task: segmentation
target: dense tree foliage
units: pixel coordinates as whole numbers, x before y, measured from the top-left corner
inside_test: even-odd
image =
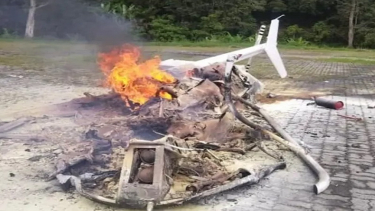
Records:
[[[375,48],[375,0],[230,0],[98,0],[85,0],[90,5],[76,7],[78,0],[53,0],[54,3],[38,11],[36,17],[36,36],[52,36],[56,37],[79,36],[86,38],[92,36],[92,28],[103,24],[108,25],[102,29],[109,33],[113,28],[109,27],[109,22],[98,21],[103,19],[97,18],[114,14],[118,18],[112,18],[111,21],[120,21],[122,25],[124,20],[135,27],[136,34],[148,40],[163,41],[180,41],[184,40],[197,41],[201,40],[240,42],[251,40],[261,24],[269,24],[271,19],[283,14],[280,37],[281,41],[292,43],[306,44],[310,43],[341,46]],[[3,28],[3,33],[23,34],[27,16],[27,8],[30,0],[1,0],[0,5],[0,27]],[[130,24],[125,24],[130,32]]]
[[[163,41],[186,40],[199,40],[221,38],[231,38],[235,40],[243,40],[255,34],[260,24],[269,23],[270,19],[274,18],[282,14],[286,15],[282,22],[282,29],[281,37],[283,41],[309,43],[337,45],[343,45],[375,48],[375,42],[375,0],[234,0],[230,1],[222,0],[184,0],[180,1],[172,0],[113,0],[105,3],[105,9],[116,13],[135,22],[139,28],[139,32],[150,39]]]

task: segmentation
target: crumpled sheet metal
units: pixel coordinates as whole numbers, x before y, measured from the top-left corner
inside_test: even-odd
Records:
[[[257,171],[253,172],[251,170],[243,169],[239,169],[239,172],[248,173],[249,175],[220,186],[218,186],[209,190],[201,192],[185,198],[179,198],[160,202],[155,206],[165,206],[170,205],[181,204],[185,202],[202,198],[216,194],[233,189],[240,186],[247,184],[248,185],[257,183],[263,178],[269,175],[277,170],[286,168],[286,163],[282,162],[276,164],[265,167]],[[81,195],[93,201],[113,206],[120,206],[117,202],[115,199],[111,199],[100,196],[94,195],[87,192],[82,188],[82,183],[80,178],[75,176],[59,174],[56,177],[60,183],[60,184],[64,185],[68,184],[74,186],[77,192]],[[121,207],[127,208],[122,203]]]
[[[82,184],[81,179],[77,177],[72,175],[68,175],[58,174],[56,177],[58,180],[60,184],[65,185],[69,184],[75,187],[76,191],[81,195],[93,201],[94,201],[105,204],[115,206],[117,206],[116,200],[107,198],[100,196],[94,195],[87,192],[82,188]]]

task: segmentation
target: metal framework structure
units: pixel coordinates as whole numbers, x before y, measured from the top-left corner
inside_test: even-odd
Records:
[[[131,142],[125,156],[121,173],[119,187],[117,195],[115,199],[98,196],[86,192],[82,187],[80,178],[70,175],[64,175],[60,174],[56,176],[62,184],[69,182],[73,185],[80,194],[92,200],[111,205],[129,206],[138,207],[147,207],[147,210],[153,210],[153,206],[159,206],[171,204],[179,204],[200,197],[207,196],[225,191],[246,183],[250,184],[255,182],[277,169],[285,168],[285,163],[277,164],[254,175],[250,174],[242,178],[212,189],[192,196],[188,198],[180,198],[167,201],[162,201],[169,188],[165,186],[168,182],[165,175],[169,172],[170,166],[165,158],[172,151],[167,149],[165,140],[152,142],[144,141],[139,141]],[[230,110],[238,120],[251,127],[262,130],[264,130],[248,120],[237,111],[232,101],[231,79],[234,63],[245,60],[248,60],[246,67],[236,69],[241,77],[246,79],[253,87],[258,87],[260,93],[264,86],[260,81],[253,76],[248,71],[254,56],[262,53],[266,53],[281,78],[285,78],[287,74],[284,64],[277,48],[277,40],[280,16],[271,21],[268,37],[266,42],[261,44],[263,33],[266,27],[262,26],[258,34],[255,45],[251,47],[196,61],[171,60],[166,60],[161,63],[162,69],[178,68],[184,65],[188,64],[198,68],[203,68],[211,65],[215,63],[221,63],[225,64],[224,83],[225,81],[225,96],[226,102]],[[262,109],[240,97],[243,100],[255,110],[259,111],[263,116],[284,139],[283,139],[272,133],[268,132],[276,140],[283,142],[307,164],[317,175],[319,180],[314,186],[314,192],[318,194],[327,189],[330,183],[330,178],[326,171],[300,146],[298,141],[295,140],[288,134],[269,116]],[[137,168],[152,166],[152,184],[138,184],[131,179]],[[153,163],[141,163],[137,159],[142,150],[155,150],[155,155]]]
[[[186,64],[191,64],[199,68],[203,68],[215,63],[226,63],[225,72],[225,84],[227,92],[226,101],[229,105],[230,109],[238,119],[248,125],[249,122],[236,110],[234,106],[230,106],[231,102],[230,86],[233,67],[236,63],[248,59],[246,69],[237,68],[241,75],[245,76],[252,85],[256,84],[260,85],[254,87],[259,87],[258,93],[263,91],[264,85],[247,71],[251,64],[253,57],[262,53],[266,53],[281,78],[284,78],[288,75],[277,47],[277,43],[279,24],[279,19],[284,15],[272,20],[266,42],[261,44],[263,33],[266,27],[265,26],[261,26],[254,46],[208,58],[193,62],[189,61],[177,60],[170,59],[162,62],[162,66],[178,67],[178,66]],[[327,172],[300,146],[298,141],[296,141],[279,126],[276,122],[271,119],[272,126],[277,130],[282,137],[300,149],[294,152],[315,172],[319,179],[314,186],[314,191],[317,195],[327,189],[330,183],[330,178]]]
[[[239,62],[248,59],[247,66],[237,66],[237,68],[240,73],[240,75],[256,88],[255,93],[259,93],[263,92],[264,88],[264,84],[256,78],[250,74],[249,70],[253,57],[262,53],[266,53],[270,60],[272,62],[281,78],[285,78],[287,76],[287,72],[278,50],[277,47],[277,41],[279,25],[279,19],[281,16],[271,21],[270,27],[266,43],[261,43],[266,26],[262,25],[260,29],[254,46],[211,57],[204,59],[196,61],[177,60],[173,59],[166,60],[162,61],[160,65],[163,69],[170,70],[170,72],[173,72],[173,68],[179,68],[185,65],[191,65],[196,68],[203,68],[211,65],[215,63],[223,63],[227,62],[228,56],[232,55],[236,55],[234,62]]]

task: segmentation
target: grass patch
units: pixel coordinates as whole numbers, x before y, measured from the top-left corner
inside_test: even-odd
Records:
[[[179,42],[147,42],[143,44],[146,46],[164,46],[183,47],[218,47],[235,48],[248,47],[253,45],[253,43],[245,42],[236,43],[218,42],[210,42],[206,41],[198,42],[194,42],[183,41]]]
[[[38,70],[47,67],[56,67],[67,68],[71,67],[78,68],[93,67],[90,64],[96,65],[96,50],[95,46],[84,43],[74,42],[56,41],[15,39],[14,39],[0,39],[0,64],[3,65],[14,66],[29,69],[34,69]]]
[[[34,69],[38,70],[42,68],[43,68],[44,64],[43,63],[40,59],[37,58],[24,55],[19,55],[15,54],[15,55],[10,54],[8,55],[1,55],[0,58],[0,63],[1,65],[12,66],[18,67],[26,69]]]
[[[53,47],[62,48],[67,48],[75,46],[79,46],[83,48],[87,48],[91,49],[95,47],[88,43],[76,41],[56,40],[47,40],[37,39],[29,40],[21,38],[0,38],[0,49],[5,48],[9,49],[11,47],[24,47],[28,49],[33,48],[49,48]],[[241,48],[253,46],[254,42],[245,41],[241,42],[230,42],[208,41],[191,42],[191,41],[178,41],[173,42],[146,42],[134,43],[137,45],[147,47],[199,47],[222,48],[226,49],[231,48]],[[363,52],[368,52],[370,51],[375,52],[375,50],[369,49],[355,49],[343,47],[339,47],[321,46],[311,44],[305,45],[297,45],[280,42],[278,46],[282,49],[292,49],[315,50],[340,51]]]
[[[217,48],[221,47],[228,48],[241,48],[253,46],[255,44],[252,42],[239,42],[235,43],[225,42],[215,42],[205,41],[197,42],[181,41],[179,42],[147,42],[142,44],[145,46],[178,47],[212,47]],[[297,45],[285,43],[279,43],[278,47],[282,49],[286,49],[319,50],[325,50],[329,51],[333,50],[335,51],[368,52],[370,51],[375,52],[375,50],[371,49],[357,49],[342,47],[321,46],[311,44],[307,45]]]
[[[375,61],[374,59],[358,58],[347,58],[343,57],[345,58],[328,58],[318,59],[316,60],[327,62],[347,63],[356,64],[371,65],[375,65]]]
[[[85,69],[90,68],[96,65],[97,46],[86,43],[72,41],[52,40],[27,40],[19,38],[13,39],[8,39],[0,38],[0,65],[16,66],[33,69],[40,69],[44,67],[79,68]],[[252,46],[252,42],[234,42],[236,43],[207,41],[197,42],[191,42],[184,41],[180,42],[156,42],[136,43],[145,53],[148,57],[148,53],[160,55],[162,59],[172,57],[178,59],[197,59],[198,53],[217,54],[224,53]],[[302,46],[290,45],[281,43],[279,46],[282,55],[287,55],[298,58],[302,56],[312,57],[312,59],[328,62],[336,62],[362,64],[375,64],[375,50],[339,48],[335,48],[324,46],[316,46],[312,45]],[[177,56],[176,52],[182,53]],[[184,54],[186,52],[194,54]]]

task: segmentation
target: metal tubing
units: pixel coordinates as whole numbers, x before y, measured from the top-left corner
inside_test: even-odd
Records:
[[[284,139],[288,141],[291,146],[290,149],[302,159],[303,159],[308,166],[318,175],[319,181],[315,184],[313,189],[315,194],[318,194],[322,192],[327,189],[330,184],[330,178],[327,172],[308,154],[306,152],[289,134],[278,125],[276,121],[272,118],[259,107],[254,105],[253,108],[261,113],[264,117]],[[233,66],[235,61],[237,57],[235,56],[229,56],[227,60],[224,77],[225,85],[225,100],[229,108],[236,118],[245,124],[253,128],[268,132],[262,128],[258,125],[250,121],[240,113],[236,109],[232,101],[231,84],[232,83],[231,78]]]
[[[241,98],[238,98],[240,101],[249,106],[253,109],[259,112],[269,123],[283,138],[296,146],[300,149],[293,149],[291,148],[293,152],[295,152],[314,172],[318,177],[319,178],[318,182],[314,185],[313,189],[315,194],[318,194],[322,192],[328,188],[330,184],[330,177],[326,171],[310,156],[312,155],[307,154],[300,145],[298,141],[292,138],[278,123],[261,108]]]
[[[329,187],[330,183],[330,177],[326,171],[320,166],[320,164],[315,161],[309,154],[303,153],[304,149],[301,153],[301,151],[294,151],[314,172],[318,177],[319,178],[318,182],[314,185],[313,189],[315,194],[318,194],[324,191]],[[298,146],[300,146],[297,141],[292,138],[279,124],[262,109],[258,107],[259,108],[258,110],[262,115],[279,134],[286,140]]]
[[[194,195],[190,197],[186,198],[182,198],[169,200],[165,201],[161,201],[158,205],[164,205],[181,204],[184,202],[191,201],[189,200],[199,199],[221,193],[225,191],[227,191],[246,184],[246,185],[250,185],[258,183],[260,180],[277,170],[286,168],[286,163],[282,162],[260,169],[259,171],[252,173],[249,175],[244,177],[216,187]]]
[[[237,56],[228,56],[228,57],[225,69],[224,78],[225,85],[224,86],[224,93],[225,101],[228,106],[230,110],[234,115],[235,117],[245,124],[253,128],[261,129],[263,128],[259,128],[259,126],[255,124],[250,121],[245,117],[238,112],[233,103],[232,100],[231,86],[232,80],[231,82],[232,70],[234,65],[235,59],[236,61]]]

